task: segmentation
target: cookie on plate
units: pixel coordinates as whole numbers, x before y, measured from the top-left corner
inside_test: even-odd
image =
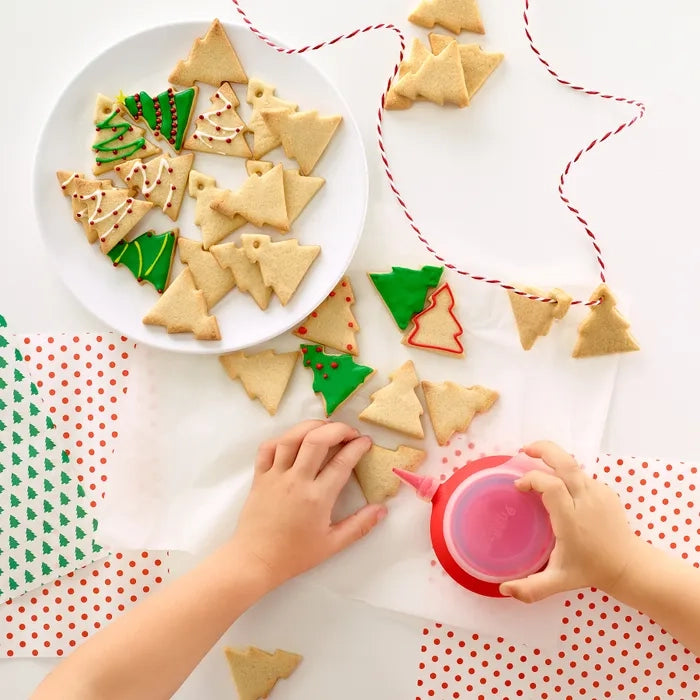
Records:
[[[204,293],[196,288],[192,272],[186,267],[169,286],[143,319],[143,323],[147,325],[156,325],[165,327],[168,333],[180,333],[189,332],[194,334],[195,338],[202,340],[220,340],[221,336],[216,318],[209,315]]]
[[[186,264],[191,271],[196,287],[203,292],[209,311],[236,285],[234,276],[229,269],[220,266],[212,252],[204,250],[200,242],[192,239],[181,237],[178,241],[178,249],[181,262]]]
[[[247,83],[247,77],[238,57],[223,26],[218,19],[215,19],[203,38],[196,38],[187,58],[178,62],[168,79],[172,84],[184,86],[193,86],[195,82],[204,82],[218,88],[222,82]]]
[[[238,247],[232,243],[214,245],[210,250],[220,265],[231,271],[236,282],[239,291],[249,293],[253,298],[258,306],[263,310],[267,309],[273,289],[265,285],[259,266],[256,262],[252,262],[246,254],[242,247]]]

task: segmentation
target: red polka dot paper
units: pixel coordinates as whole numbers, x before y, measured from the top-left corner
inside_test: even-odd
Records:
[[[134,343],[114,333],[101,334],[16,336],[15,340],[31,370],[41,396],[67,447],[79,481],[85,487],[92,509],[104,495],[111,467],[110,458],[119,435],[119,412],[128,388],[130,363],[134,352]],[[0,657],[61,656],[162,583],[168,574],[166,553],[144,552],[116,552],[93,564],[19,597],[0,607],[2,630],[0,637]]]
[[[646,700],[668,698],[687,700],[700,697],[700,660],[645,615],[621,605],[601,592],[592,589],[570,594],[563,603],[561,612],[563,628],[558,652],[553,653],[511,642],[501,637],[493,638],[433,623],[423,629],[415,700],[461,698],[511,700],[518,698],[552,700],[581,698],[627,700]],[[616,459],[606,457],[600,459],[595,472],[619,491],[635,532],[656,546],[663,547],[696,566],[700,566],[698,538],[700,534],[700,511],[697,492],[700,481],[696,467],[681,463],[673,464],[636,458]]]

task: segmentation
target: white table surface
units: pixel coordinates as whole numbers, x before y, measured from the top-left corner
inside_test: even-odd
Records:
[[[695,86],[700,10],[689,0],[674,0],[663,6],[649,0],[534,1],[530,20],[541,48],[564,75],[587,86],[645,99],[649,114],[639,125],[594,153],[571,178],[571,193],[600,235],[607,259],[611,286],[621,297],[643,351],[622,360],[603,449],[610,452],[676,459],[696,459],[700,454],[696,438],[700,373],[696,372],[700,307],[694,285],[700,265],[696,210],[700,139],[696,125],[700,96]],[[535,272],[551,275],[552,264],[562,279],[597,280],[589,246],[556,197],[555,185],[561,167],[580,146],[633,113],[629,109],[568,92],[549,79],[526,47],[521,24],[522,2],[481,0],[487,32],[483,46],[506,52],[507,59],[480,97],[486,117],[475,134],[453,128],[460,113],[450,110],[436,130],[431,121],[441,113],[427,108],[402,122],[401,114],[387,119],[387,139],[403,189],[420,221],[457,261],[490,275],[536,282]],[[66,82],[97,52],[132,32],[170,20],[219,18],[238,21],[228,0],[145,2],[126,0],[107,7],[85,0],[22,2],[11,0],[0,25],[0,50],[5,68],[2,112],[4,253],[0,261],[1,310],[16,331],[103,330],[100,321],[84,312],[58,279],[41,244],[32,208],[31,174],[35,145],[46,117]],[[308,627],[324,642],[324,664],[314,663],[311,697],[404,699],[414,688],[420,622],[326,596],[294,583],[262,603],[228,634],[229,641],[280,639],[280,632],[291,648],[308,636]],[[396,41],[388,33],[368,36],[309,57],[333,79],[353,107],[365,140],[370,170],[370,208],[360,255],[384,264],[396,263],[392,251],[421,252],[390,195],[379,166],[374,137],[374,118],[378,94],[396,57]],[[412,0],[378,0],[330,5],[326,0],[260,0],[246,4],[257,25],[291,45],[310,43],[375,22],[398,22],[412,36],[426,34],[406,21]],[[0,683],[5,698],[23,698],[53,664],[47,660],[1,662]],[[210,658],[197,670],[180,694],[181,698],[230,697],[232,692],[220,659]]]

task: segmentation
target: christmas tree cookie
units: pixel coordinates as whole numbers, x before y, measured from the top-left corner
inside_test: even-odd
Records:
[[[182,333],[189,332],[194,334],[195,338],[202,340],[220,340],[221,336],[216,318],[209,315],[206,301],[203,292],[196,288],[192,273],[187,267],[169,286],[154,306],[143,319],[143,323],[147,325],[156,325],[165,327],[168,333]]]
[[[324,401],[326,415],[329,416],[361,386],[375,372],[372,368],[357,364],[351,356],[346,354],[336,355],[330,355],[323,352],[323,347],[319,345],[310,345],[302,344],[301,349],[304,366],[310,368],[313,373],[313,390],[322,395]]]
[[[498,393],[482,386],[465,387],[448,381],[440,384],[423,381],[422,386],[430,419],[439,445],[445,445],[453,434],[457,432],[465,432],[469,427],[475,415],[489,410],[498,398]]]
[[[423,408],[415,392],[419,382],[413,363],[408,361],[391,374],[389,384],[373,393],[370,397],[371,403],[359,415],[360,419],[369,422],[397,431],[416,438],[424,438],[424,433],[421,421]]]
[[[238,695],[239,700],[259,700],[267,698],[279,680],[288,678],[303,659],[300,655],[290,652],[277,649],[274,653],[269,653],[255,647],[248,647],[243,650],[228,648],[224,649]]]
[[[90,226],[88,222],[86,201],[80,197],[81,194],[96,193],[101,189],[113,189],[112,180],[94,180],[86,179],[81,173],[59,170],[57,176],[62,191],[65,196],[70,198],[74,220],[82,225],[89,242],[94,243],[97,239],[97,234]],[[84,183],[92,183],[91,186]]]
[[[522,291],[541,297],[556,299],[556,303],[548,303],[535,301],[511,291],[508,292],[509,298],[517,326],[522,347],[526,350],[531,349],[538,337],[547,335],[551,328],[553,321],[562,319],[569,309],[572,298],[560,289],[553,289],[547,292],[531,287],[521,287]]]
[[[300,172],[304,175],[309,175],[329,144],[335,132],[342,121],[342,117],[338,115],[328,116],[321,116],[317,111],[293,112],[286,109],[264,109],[260,112],[266,125],[270,132],[279,138],[287,156],[296,160],[300,167]]]
[[[453,104],[459,107],[466,107],[469,103],[469,95],[467,89],[459,51],[456,42],[451,42],[437,55],[429,54],[416,72],[408,73],[401,77],[393,87],[396,93],[413,101],[420,97],[442,106],[447,103]]]
[[[192,274],[196,287],[203,292],[209,311],[236,285],[235,277],[230,270],[219,265],[212,252],[204,250],[199,241],[181,237],[178,241],[178,249],[181,262],[187,265]]]
[[[369,504],[381,503],[391,497],[395,496],[400,486],[400,480],[393,472],[394,467],[408,471],[415,472],[424,460],[426,455],[424,451],[401,445],[395,451],[373,444],[369,451],[363,456],[355,467],[354,472],[366,499]]]
[[[408,345],[460,358],[464,353],[464,349],[460,339],[463,333],[463,329],[454,312],[455,300],[449,285],[445,283],[431,294],[428,305],[425,310],[413,317],[412,326],[402,342]]]
[[[155,288],[158,293],[163,293],[168,284],[176,242],[178,235],[178,228],[158,235],[153,231],[147,232],[129,242],[120,241],[109,251],[108,255],[115,267],[122,265],[128,268],[139,283],[148,282]]]
[[[227,243],[212,246],[211,251],[221,267],[230,270],[234,277],[239,291],[249,293],[260,308],[264,310],[268,307],[272,290],[264,284],[259,264],[250,261],[243,248],[236,247],[234,243]]]
[[[257,234],[242,234],[241,239],[242,247],[251,262],[259,264],[263,281],[266,287],[270,287],[280,300],[283,306],[287,304],[321,250],[320,246],[300,245],[296,239],[272,242],[269,236]]]
[[[483,24],[478,6],[477,0],[422,0],[418,7],[409,15],[409,21],[426,28],[431,28],[438,24],[456,34],[464,31],[481,34],[485,33]]]
[[[438,286],[443,271],[442,267],[425,266],[419,270],[400,267],[392,267],[391,273],[369,273],[370,278],[400,329],[405,330],[408,326],[413,316],[424,309],[428,291]]]
[[[247,77],[235,51],[220,21],[215,19],[203,38],[196,38],[189,55],[186,59],[179,61],[167,80],[175,85],[188,86],[193,86],[195,82],[204,82],[218,88],[222,82],[247,83]]]
[[[238,214],[231,217],[214,210],[211,205],[222,197],[226,191],[216,187],[216,180],[197,171],[191,170],[189,178],[188,191],[190,196],[196,200],[194,219],[194,224],[200,227],[202,236],[202,245],[204,249],[208,249],[245,224],[246,220]]]
[[[324,179],[320,177],[300,175],[299,170],[285,169],[283,173],[283,180],[286,208],[290,225],[295,221],[310,201],[325,183]],[[265,161],[251,161],[246,162],[246,169],[249,176],[256,175],[261,176],[273,168],[273,163]]]
[[[83,487],[73,476],[67,452],[60,448],[61,437],[42,401],[38,387],[32,380],[21,352],[12,346],[6,330],[6,320],[0,315],[0,601],[16,597],[100,558],[101,547],[91,537],[98,523],[88,515],[89,500]]]
[[[591,296],[590,301],[601,300],[597,306],[591,306],[587,316],[581,323],[578,330],[578,337],[573,352],[573,357],[577,358],[633,351],[639,350],[639,346],[629,331],[630,324],[626,320],[617,310],[615,300],[606,284],[600,284]]]
[[[466,85],[470,100],[500,63],[501,63],[505,54],[486,52],[477,44],[457,44],[464,74]],[[451,43],[455,41],[454,37],[430,32],[429,39],[432,52],[437,55]]]
[[[259,159],[275,148],[281,145],[281,139],[279,135],[272,132],[265,122],[260,111],[264,109],[280,109],[290,112],[296,111],[299,105],[282,99],[276,96],[276,88],[258,79],[253,78],[248,82],[247,101],[254,109],[248,124],[248,129],[253,135],[253,157]]]
[[[97,98],[94,120],[95,124],[95,136],[92,148],[94,155],[93,173],[97,175],[112,170],[114,166],[134,158],[146,159],[161,152],[159,148],[145,139],[144,130],[126,121],[122,115],[121,106],[105,95],[99,94]]]
[[[239,101],[229,83],[223,83],[210,99],[212,107],[209,111],[204,112],[197,117],[194,122],[194,131],[184,144],[184,148],[191,150],[230,156],[250,158],[252,153],[243,135],[246,129],[245,124],[236,111]]]
[[[194,156],[192,153],[172,158],[163,155],[144,164],[139,158],[114,167],[115,172],[126,185],[137,189],[145,199],[160,207],[165,214],[173,221],[177,220],[185,191]]]
[[[386,95],[385,102],[385,108],[389,110],[406,109],[412,106],[413,100],[399,94],[396,90],[396,85],[401,78],[405,75],[417,72],[420,67],[432,52],[416,37],[413,41],[409,55],[400,63],[397,76],[393,81]]]
[[[152,202],[138,200],[133,197],[130,190],[120,188],[95,190],[93,182],[87,182],[78,186],[79,197],[86,205],[85,215],[90,229],[89,240],[95,240],[99,237],[101,250],[107,254],[121,240],[128,234],[153,206]]]
[[[184,140],[192,114],[198,91],[198,87],[191,87],[176,93],[171,87],[153,97],[142,91],[124,98],[123,105],[133,119],[145,121],[156,138],[162,138],[168,141],[175,151],[179,152],[183,146]]]
[[[283,166],[279,164],[262,175],[250,175],[241,188],[236,191],[227,190],[216,200],[211,205],[214,210],[228,217],[239,215],[256,226],[260,227],[266,224],[287,232],[290,227],[285,198]]]
[[[220,362],[231,379],[240,379],[250,399],[258,399],[270,415],[275,414],[285,392],[299,356],[298,351],[279,354],[272,350],[266,350],[259,353],[247,356],[243,351],[236,352],[220,356]]]
[[[354,295],[350,281],[348,277],[343,277],[326,299],[307,318],[304,322],[293,331],[295,336],[356,356],[358,351],[355,335],[360,329],[351,308],[355,301]]]

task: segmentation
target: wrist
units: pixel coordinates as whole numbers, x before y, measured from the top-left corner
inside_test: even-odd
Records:
[[[628,548],[625,561],[621,569],[617,574],[607,585],[601,586],[602,590],[618,600],[624,602],[630,599],[631,595],[640,587],[640,577],[645,578],[653,567],[649,560],[654,556],[655,551],[651,545],[634,535]]]

